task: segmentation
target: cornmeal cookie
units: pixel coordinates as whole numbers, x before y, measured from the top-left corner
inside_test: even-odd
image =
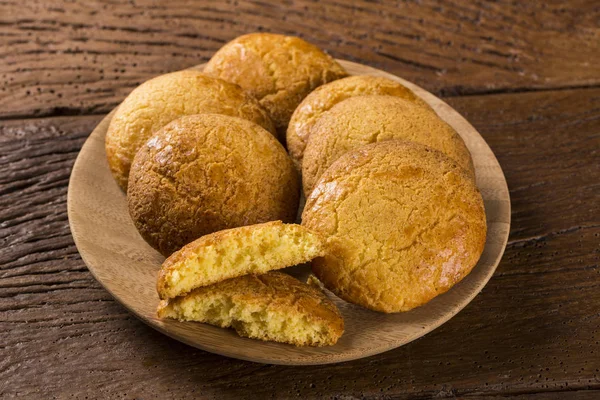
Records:
[[[331,57],[315,46],[297,37],[266,33],[254,33],[241,36],[228,43],[215,53],[206,66],[204,73],[238,84],[258,98],[261,104],[266,108],[280,133],[282,142],[285,138],[285,132],[292,113],[305,96],[322,84],[347,76],[347,72]]]
[[[225,229],[276,220],[293,223],[297,213],[299,194],[299,184],[296,170],[283,147],[274,136],[256,124],[243,119],[215,114],[200,114],[180,118],[170,123],[148,140],[136,154],[131,170],[127,196],[130,214],[139,232],[147,242],[166,256],[190,242],[204,235]]]
[[[350,97],[370,95],[386,95],[398,97],[419,105],[429,108],[429,105],[402,84],[387,78],[370,76],[350,76],[321,86],[310,93],[294,111],[287,129],[287,148],[298,169],[301,169],[303,155],[312,127],[320,117],[338,103]]]
[[[247,275],[196,289],[187,296],[161,301],[157,311],[159,318],[171,318],[183,321],[198,321],[221,327],[233,327],[240,336],[269,341],[288,343],[298,346],[323,346],[335,344],[344,332],[344,322],[339,311],[333,302],[317,289],[305,284],[286,274],[277,272],[271,272],[261,275]]]
[[[422,107],[401,98],[389,96],[361,96],[348,98],[334,106],[313,125],[310,138],[306,147],[302,167],[302,178],[305,196],[308,196],[319,178],[332,163],[343,154],[352,149],[366,144],[393,139],[403,139],[427,145],[446,154],[466,170],[468,175],[474,178],[474,169],[470,154],[465,144],[457,132],[448,124],[442,120],[431,109]]]
[[[396,140],[390,140],[360,147],[341,156],[323,175],[307,201],[302,217],[304,226],[322,234],[327,239],[328,251],[325,257],[312,260],[313,272],[326,287],[342,298],[370,309],[389,313],[409,310],[426,303],[438,295],[445,292],[467,275],[476,264],[484,248],[486,237],[486,220],[482,198],[473,180],[460,166],[440,152],[423,145]]]
[[[163,264],[159,274],[157,288],[160,298],[164,299],[184,295],[196,288],[216,283],[223,280],[249,274],[257,274],[305,263],[319,256],[323,256],[325,251],[324,240],[317,234],[300,225],[294,224],[283,224],[280,220],[266,223],[240,227],[217,232],[202,237],[188,244],[171,255]]]
[[[275,128],[267,113],[253,97],[234,84],[207,76],[197,71],[185,70],[160,76],[147,81],[132,91],[121,104],[110,122],[105,141],[106,152],[111,171],[120,187],[126,191],[130,166],[137,151],[151,135],[173,120],[182,116],[203,113],[212,113],[228,115],[242,118],[255,122],[275,135]]]

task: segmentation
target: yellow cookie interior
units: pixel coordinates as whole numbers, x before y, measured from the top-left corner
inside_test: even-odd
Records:
[[[187,245],[169,257],[164,263],[159,274],[157,288],[159,295],[163,299],[184,295],[196,288],[213,284],[223,280],[249,274],[259,274],[307,262],[324,254],[324,241],[319,235],[297,224],[284,224],[279,221],[241,227],[222,231],[207,235]]]
[[[210,286],[198,288],[186,296],[162,301],[158,308],[158,317],[163,318],[171,318],[183,321],[198,321],[225,328],[232,326],[240,336],[263,340],[294,344],[298,346],[321,346],[335,344],[343,332],[343,320],[336,307],[322,292],[282,273],[272,272],[260,276],[248,275],[221,282]]]

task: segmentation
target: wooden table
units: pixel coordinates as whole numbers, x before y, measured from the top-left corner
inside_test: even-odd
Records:
[[[0,398],[187,398],[192,397],[307,398],[445,398],[600,399],[600,9],[595,1],[543,2],[450,2],[294,1],[275,3],[256,1],[197,2],[178,0],[117,2],[8,0],[0,2]],[[73,244],[67,221],[66,197],[69,174],[78,151],[93,127],[139,83],[153,76],[204,62],[227,40],[250,31],[271,31],[298,35],[328,50],[335,57],[364,63],[404,77],[441,96],[472,122],[492,147],[506,174],[512,198],[512,230],[504,258],[491,282],[467,308],[438,330],[402,348],[355,362],[312,367],[293,367],[262,365],[230,359],[200,351],[167,338],[136,320],[92,278]]]

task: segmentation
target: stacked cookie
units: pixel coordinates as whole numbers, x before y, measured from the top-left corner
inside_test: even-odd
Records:
[[[157,290],[162,300],[158,308],[159,318],[167,317],[185,321],[199,321],[223,327],[233,327],[240,335],[258,339],[290,343],[300,346],[305,345],[319,346],[335,344],[343,332],[344,326],[343,320],[335,304],[319,290],[283,273],[273,271],[309,261],[326,253],[323,238],[300,225],[286,224],[277,221],[226,230],[203,236],[174,253],[165,261],[159,274]]]
[[[343,332],[343,320],[333,301],[319,289],[322,285],[344,300],[378,311],[389,312],[406,311],[423,304],[450,288],[473,269],[485,245],[486,224],[482,200],[474,181],[474,169],[468,149],[455,130],[439,118],[426,103],[403,85],[383,77],[349,76],[336,61],[316,47],[298,38],[271,34],[249,34],[231,41],[214,55],[203,72],[181,71],[154,78],[134,90],[121,104],[111,122],[106,138],[107,157],[115,180],[127,193],[130,215],[142,237],[167,258],[159,274],[157,288],[160,299],[158,317],[203,322],[222,327],[233,327],[241,336],[301,345],[334,345]],[[307,285],[277,270],[310,261],[318,284]],[[295,224],[301,189],[307,198],[300,225]]]

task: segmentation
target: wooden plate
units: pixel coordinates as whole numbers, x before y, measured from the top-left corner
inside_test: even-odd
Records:
[[[382,76],[398,81],[408,87],[430,104],[441,117],[456,129],[465,141],[473,157],[479,187],[484,198],[488,227],[486,246],[479,262],[470,275],[449,291],[423,306],[406,313],[388,315],[369,311],[334,298],[345,319],[346,332],[335,346],[320,348],[299,348],[289,345],[264,342],[238,337],[233,330],[217,328],[204,324],[157,319],[155,310],[159,300],[155,290],[156,274],[164,257],[147,245],[137,232],[128,214],[125,195],[112,178],[105,156],[104,139],[113,112],[105,117],[86,141],[75,163],[70,180],[68,194],[68,213],[71,230],[81,256],[96,279],[120,302],[144,322],[171,337],[198,348],[223,355],[257,362],[277,364],[320,364],[340,362],[366,357],[399,347],[435,329],[463,309],[483,288],[493,274],[506,246],[510,223],[510,204],[508,188],[501,168],[490,148],[476,130],[460,115],[444,102],[416,85],[377,69],[345,61],[339,61],[351,74]],[[294,275],[307,275],[307,266],[293,269]]]

